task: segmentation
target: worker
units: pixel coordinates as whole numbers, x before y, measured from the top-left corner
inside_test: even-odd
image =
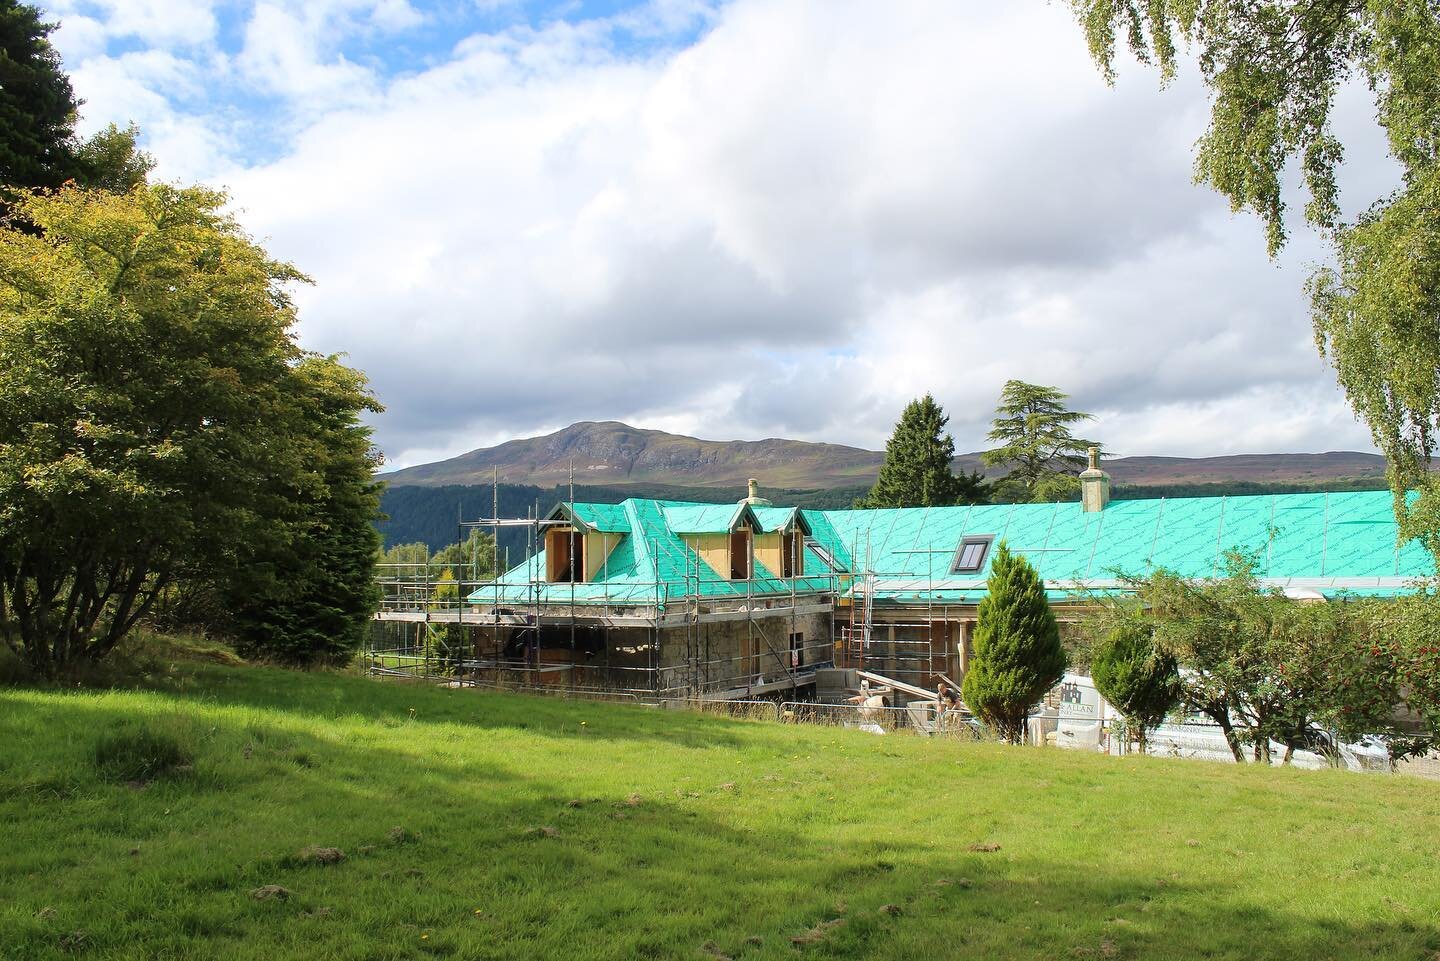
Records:
[[[936,702],[937,706],[937,729],[941,728],[947,713],[960,709],[960,699],[957,692],[943,680],[938,682]]]

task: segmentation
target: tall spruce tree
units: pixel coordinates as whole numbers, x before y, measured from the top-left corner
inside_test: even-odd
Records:
[[[955,476],[951,466],[954,456],[954,440],[943,431],[949,419],[930,393],[907,404],[886,446],[885,459],[876,482],[868,494],[855,504],[862,508],[888,508],[948,505],[985,502],[986,490],[983,479],[977,472]]]
[[[962,698],[969,709],[1007,741],[1020,744],[1030,710],[1063,676],[1068,659],[1060,641],[1058,624],[1046,598],[1044,585],[1035,569],[1024,557],[1012,554],[1003,540],[995,552],[987,585],[987,596],[980,602],[974,640],[974,653],[962,682]]]
[[[0,185],[20,188],[57,186],[73,173],[74,125],[79,105],[69,80],[61,68],[60,57],[47,38],[57,25],[43,22],[38,8],[13,0],[0,0]]]

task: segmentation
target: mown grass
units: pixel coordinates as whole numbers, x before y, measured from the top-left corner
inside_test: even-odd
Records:
[[[1119,758],[729,720],[656,709],[382,683],[352,676],[199,663],[160,672],[131,690],[0,688],[0,957],[181,959],[600,958],[1425,958],[1440,952],[1440,791],[1421,779],[1243,768],[1163,759]],[[159,732],[179,745],[187,761],[144,783],[117,780],[97,764],[97,745],[118,731]],[[291,895],[260,900],[251,893],[273,884]]]

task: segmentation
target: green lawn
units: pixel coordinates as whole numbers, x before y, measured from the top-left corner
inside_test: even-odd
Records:
[[[1097,756],[719,719],[648,708],[402,686],[349,676],[194,663],[125,691],[0,690],[0,958],[349,959],[422,958],[986,958],[1436,958],[1440,943],[1440,785],[1412,778],[1230,767],[1199,762]],[[193,754],[193,766],[144,785],[103,778],[95,765],[96,742],[142,725],[178,737]],[[342,863],[312,863],[299,856],[308,845],[344,850]],[[251,892],[269,884],[289,890],[289,899],[257,900]]]

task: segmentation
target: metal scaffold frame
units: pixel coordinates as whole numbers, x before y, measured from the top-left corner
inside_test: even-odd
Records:
[[[429,560],[380,565],[381,608],[375,619],[393,643],[372,639],[364,655],[373,674],[431,679],[465,686],[516,687],[655,700],[689,697],[734,698],[791,692],[813,682],[816,669],[834,664],[835,605],[840,579],[835,573],[745,579],[745,595],[725,597],[707,593],[705,585],[727,580],[687,548],[679,594],[666,581],[629,582],[623,600],[610,597],[608,575],[600,603],[577,600],[572,579],[568,604],[543,600],[540,572],[529,579],[524,604],[502,597],[501,575],[510,568],[508,550],[503,568],[497,535],[489,578],[482,578],[479,558],[471,558],[466,576],[442,581]],[[547,527],[568,525],[569,521],[541,519],[538,504],[522,518],[499,517],[498,472],[493,482],[491,516],[458,524],[462,544],[469,529],[526,528],[526,562],[539,555]],[[743,622],[745,641],[733,655],[717,649],[710,627]],[[599,662],[579,644],[581,634],[600,633]],[[801,618],[824,617],[824,631],[800,632]],[[556,658],[555,633],[568,634],[568,658]],[[790,540],[792,570],[799,570],[796,540]],[[488,607],[468,599],[483,597],[487,588],[494,591]],[[454,592],[436,593],[440,583],[456,585]],[[643,603],[634,600],[638,588],[649,595]],[[606,566],[610,547],[602,532]],[[662,547],[653,540],[648,545],[652,555]],[[775,628],[788,627],[783,641]],[[643,647],[643,664],[634,661]],[[679,639],[684,651],[672,650]]]

